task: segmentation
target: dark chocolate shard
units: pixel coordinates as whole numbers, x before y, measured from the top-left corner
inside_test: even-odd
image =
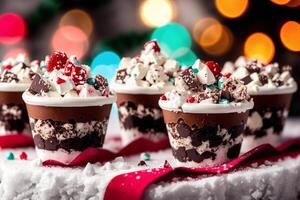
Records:
[[[5,82],[9,83],[15,81],[15,82],[19,82],[19,80],[16,74],[13,73],[7,70],[5,70],[2,74],[0,80],[0,82]]]
[[[126,69],[121,69],[117,71],[116,80],[116,81],[120,81],[121,83],[125,83],[125,79],[128,74],[127,75]]]
[[[94,82],[94,87],[95,89],[100,91],[101,92],[108,91],[108,83],[107,79],[100,75],[96,75]]]
[[[40,75],[36,74],[34,77],[29,89],[29,92],[33,94],[33,95],[40,94],[44,92],[46,93],[49,92],[50,86],[51,85],[44,80],[43,79]]]
[[[186,160],[187,155],[185,149],[185,147],[179,147],[178,149],[174,149],[173,147],[172,152],[173,154],[176,159],[182,162],[185,162]]]
[[[259,75],[259,80],[262,85],[264,85],[268,83],[268,77],[266,75],[260,74]]]
[[[138,164],[138,166],[147,166],[146,162],[143,160],[141,160]]]
[[[237,143],[239,144],[236,144],[228,149],[227,156],[229,159],[237,158],[239,156],[241,147],[241,143]]]
[[[241,81],[243,81],[245,85],[249,84],[252,80],[250,76],[251,75],[247,75],[247,76],[241,79]]]
[[[258,66],[257,61],[254,61],[250,63],[246,66],[246,70],[247,69],[249,73],[259,73],[261,70],[262,69]]]
[[[185,138],[189,136],[190,136],[191,131],[189,126],[183,122],[184,123],[179,123],[176,128],[177,128],[177,131],[180,136]]]
[[[192,67],[190,67],[186,69],[179,74],[179,78],[180,76],[184,82],[188,87],[188,89],[194,91],[198,91],[200,89],[200,85],[201,85],[195,74],[194,75]]]

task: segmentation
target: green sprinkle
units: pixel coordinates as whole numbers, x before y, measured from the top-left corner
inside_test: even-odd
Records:
[[[172,82],[173,83],[174,82],[174,78],[170,76],[169,75],[168,82]]]
[[[47,66],[44,65],[40,66],[40,69],[45,69],[46,67]]]
[[[220,99],[219,102],[219,104],[228,104],[229,102],[229,100],[225,99]]]
[[[150,160],[151,159],[151,155],[148,153],[142,153],[141,156],[141,160]]]
[[[193,69],[194,74],[196,74],[200,71],[196,68]]]
[[[218,84],[218,88],[221,89],[223,86],[223,82],[219,80],[218,79],[218,83],[216,84]]]
[[[12,152],[8,152],[6,155],[7,160],[14,160],[14,154]]]
[[[211,92],[212,91],[214,90],[214,85],[209,85],[208,88]]]
[[[87,82],[89,85],[93,85],[94,83],[94,79],[93,78],[89,78],[87,81]]]

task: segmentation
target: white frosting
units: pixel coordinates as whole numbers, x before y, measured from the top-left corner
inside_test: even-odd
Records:
[[[253,101],[247,101],[242,103],[238,103],[232,102],[228,104],[222,104],[202,103],[183,103],[181,107],[182,108],[175,107],[172,101],[169,101],[159,100],[159,105],[162,109],[170,111],[180,112],[187,113],[241,113],[253,108],[254,104]]]
[[[11,92],[22,92],[29,88],[30,84],[31,83],[7,83],[3,82],[1,83],[0,84],[0,91]]]
[[[111,86],[113,92],[121,93],[136,94],[162,94],[174,88],[174,86],[170,84],[162,86],[162,87],[159,85],[154,85],[150,87],[146,87],[135,85],[130,85],[130,86],[126,84],[120,84],[113,82],[110,84],[110,88]]]
[[[62,149],[59,149],[55,151],[50,151],[42,149],[40,149],[36,148],[36,152],[39,159],[43,162],[49,160],[55,160],[61,162],[65,164],[68,164],[76,158],[81,152],[77,151],[74,151],[68,152]]]
[[[100,106],[115,103],[116,99],[115,95],[109,95],[108,97],[102,96],[77,97],[65,97],[67,96],[61,97],[62,96],[52,97],[35,96],[30,93],[31,92],[25,91],[22,96],[23,100],[28,104],[32,105],[36,105],[54,107],[79,107],[96,106]]]
[[[248,90],[248,93],[251,95],[264,95],[287,94],[294,93],[296,92],[298,88],[297,83],[293,80],[290,85],[287,86],[285,85],[279,87],[266,85],[258,87],[256,86],[247,86]]]

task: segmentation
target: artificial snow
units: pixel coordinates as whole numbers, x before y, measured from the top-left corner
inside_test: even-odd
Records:
[[[119,157],[110,162],[93,164],[89,163],[84,167],[65,168],[61,167],[44,167],[37,158],[33,148],[21,148],[19,149],[9,149],[0,151],[0,200],[19,200],[23,199],[42,200],[70,199],[79,200],[87,199],[92,200],[102,199],[106,188],[111,179],[117,175],[133,171],[162,166],[166,159],[173,167],[175,163],[172,158],[170,149],[154,153],[151,153],[151,160],[146,161],[147,166],[137,166],[140,160],[140,154],[128,157]],[[243,200],[258,199],[297,199],[300,193],[300,157],[294,159],[288,158],[276,163],[265,162],[262,167],[255,164],[245,170],[217,176],[210,176],[206,175],[198,178],[187,178],[183,180],[174,179],[173,182],[161,182],[150,186],[146,191],[144,197],[146,199],[170,199],[174,200],[179,199],[239,199]],[[296,130],[289,135],[297,136],[296,132],[300,128],[297,124],[300,120],[289,120],[287,130]],[[111,140],[106,140],[105,148],[112,149],[119,145]],[[15,156],[15,160],[10,161],[6,159],[6,153],[12,151]],[[19,155],[24,151],[28,156],[28,160],[20,160]],[[139,179],[141,178],[138,174],[135,178]]]

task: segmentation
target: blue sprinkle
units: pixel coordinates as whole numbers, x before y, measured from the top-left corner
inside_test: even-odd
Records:
[[[208,88],[210,91],[213,91],[215,87],[213,86],[215,85],[209,85]]]
[[[218,79],[218,83],[216,84],[218,84],[218,88],[221,89],[223,86],[223,82],[219,80]]]
[[[141,160],[150,160],[151,159],[151,155],[148,153],[142,153],[141,156]]]
[[[6,155],[7,160],[14,160],[14,154],[12,152],[8,152]]]
[[[219,104],[228,104],[229,102],[229,100],[225,99],[220,99],[219,102]]]

